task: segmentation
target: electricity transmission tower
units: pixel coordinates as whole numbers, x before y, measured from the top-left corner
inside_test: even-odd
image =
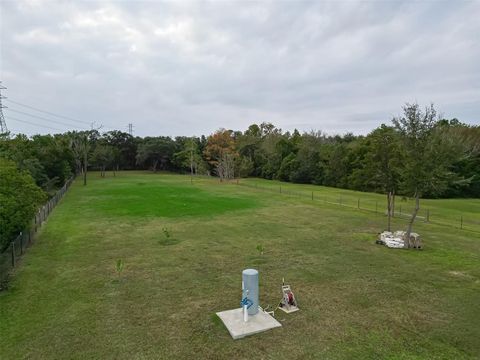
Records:
[[[1,90],[5,90],[6,88],[1,84],[1,80],[0,82],[0,134],[9,132],[8,131],[8,130],[3,113],[2,109],[7,107],[2,105],[2,99],[3,99],[7,98],[1,95]]]
[[[133,125],[134,124],[130,123],[128,125],[128,132],[132,137],[133,135]]]

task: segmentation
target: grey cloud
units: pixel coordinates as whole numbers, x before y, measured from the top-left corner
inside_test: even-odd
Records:
[[[296,127],[306,131],[316,129],[334,133],[349,131],[365,133],[399,113],[404,102],[416,100],[423,103],[434,102],[445,115],[476,124],[480,123],[480,47],[479,2],[357,2],[353,1],[301,2],[98,2],[4,1],[0,3],[1,37],[0,76],[8,88],[6,95],[14,100],[87,121],[96,121],[123,129],[130,122],[134,123],[137,134],[197,135],[210,132],[220,127],[244,129],[252,122],[269,121],[288,131]],[[12,122],[8,125],[31,134],[50,130]]]

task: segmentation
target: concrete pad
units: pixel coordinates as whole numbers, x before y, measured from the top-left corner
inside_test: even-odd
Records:
[[[248,322],[244,322],[243,317],[243,309],[241,308],[230,310],[216,313],[223,322],[224,323],[233,339],[239,339],[249,335],[251,335],[282,326],[277,320],[270,315],[260,310],[256,315],[249,315]]]
[[[298,307],[291,305],[290,308],[288,308],[285,306],[281,306],[278,308],[288,314],[291,313],[298,311],[299,309]]]

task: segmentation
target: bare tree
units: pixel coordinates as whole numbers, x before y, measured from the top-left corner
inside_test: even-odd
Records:
[[[75,133],[72,138],[71,143],[72,152],[74,153],[75,159],[77,166],[80,166],[81,170],[83,174],[84,181],[84,185],[87,185],[88,156],[90,149],[90,141],[88,132],[84,132],[80,133]]]
[[[226,179],[233,179],[234,177],[234,169],[235,161],[234,154],[225,151],[221,155],[216,165],[216,171],[221,181],[225,180]]]

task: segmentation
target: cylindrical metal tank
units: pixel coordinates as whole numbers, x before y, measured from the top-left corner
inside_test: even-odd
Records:
[[[259,299],[259,274],[257,270],[253,269],[245,269],[242,273],[242,299],[246,297],[254,303],[248,308],[248,315],[254,315],[258,313]]]

